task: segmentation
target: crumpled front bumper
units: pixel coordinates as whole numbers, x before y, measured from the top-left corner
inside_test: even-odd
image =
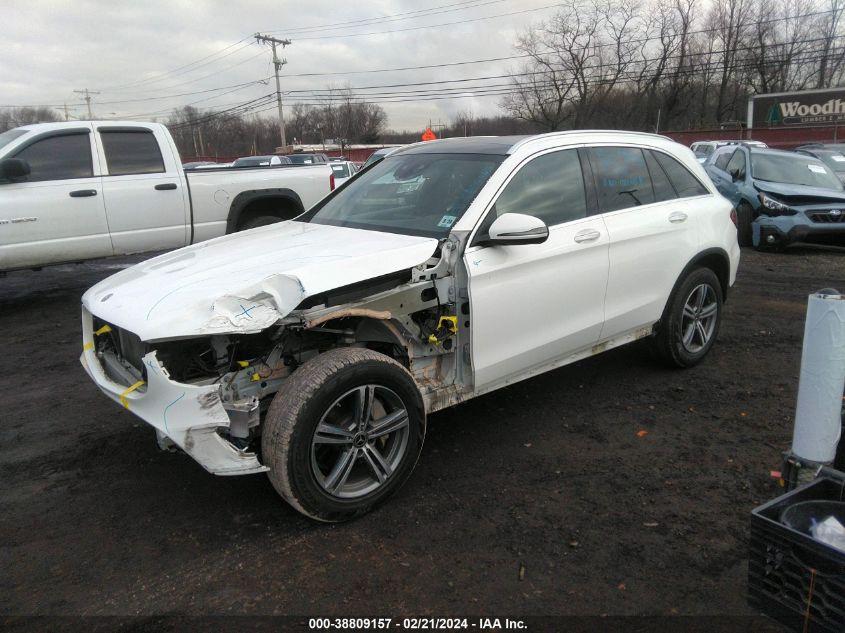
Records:
[[[180,383],[170,380],[167,370],[159,362],[154,351],[143,357],[147,375],[147,383],[135,387],[119,384],[107,376],[94,350],[93,318],[89,312],[83,308],[82,322],[83,330],[83,351],[80,357],[82,366],[101,391],[155,428],[159,434],[167,437],[211,473],[219,475],[237,475],[261,472],[269,470],[259,462],[255,454],[238,450],[217,433],[217,428],[230,426],[229,417],[220,400],[218,384],[199,386]]]
[[[840,243],[845,246],[845,222],[837,223],[820,223],[810,221],[802,212],[794,216],[782,216],[772,217],[761,215],[752,223],[752,243],[757,248],[762,242],[762,246],[784,246],[798,242],[828,243],[833,244]],[[772,240],[767,239],[772,235]]]

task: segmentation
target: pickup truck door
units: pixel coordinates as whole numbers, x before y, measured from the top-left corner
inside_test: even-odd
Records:
[[[171,149],[169,140],[161,129],[142,126],[101,125],[97,127],[98,145],[103,161],[103,196],[115,254],[122,254],[176,248],[187,244],[189,237],[190,210],[184,174]]]
[[[469,276],[470,316],[472,327],[472,363],[476,390],[491,387],[535,369],[541,370],[597,343],[604,319],[604,299],[608,276],[608,234],[601,216],[588,216],[589,205],[578,149],[566,149],[539,154],[522,164],[506,184],[485,217],[465,254],[465,265]],[[509,211],[540,217],[549,227],[549,237],[544,243],[525,245],[485,245],[484,240],[494,218]]]
[[[4,270],[109,256],[113,253],[103,202],[102,187],[93,140],[90,126],[81,123],[78,127],[59,130],[35,136],[12,150],[4,158],[19,158],[28,162],[31,172],[26,178],[16,182],[0,181],[0,270]]]

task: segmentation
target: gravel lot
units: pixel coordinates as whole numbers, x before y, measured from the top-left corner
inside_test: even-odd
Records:
[[[640,346],[622,348],[524,382],[432,416],[422,457],[409,483],[381,509],[348,525],[324,526],[304,519],[277,497],[264,475],[216,479],[184,455],[158,452],[151,429],[99,393],[80,367],[79,299],[83,291],[130,259],[9,274],[0,281],[0,329],[3,333],[0,384],[0,614],[145,614],[179,613],[356,615],[551,614],[751,614],[745,603],[747,521],[752,507],[779,494],[769,475],[790,439],[807,293],[827,286],[845,290],[845,251],[800,248],[778,255],[744,251],[738,281],[728,300],[720,338],[709,358],[698,368],[677,372],[655,365]]]

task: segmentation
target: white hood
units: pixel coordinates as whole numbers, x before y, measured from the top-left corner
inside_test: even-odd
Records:
[[[102,281],[87,291],[81,300],[90,313],[134,333],[146,341],[160,339],[214,334],[259,332],[285,316],[307,297],[340,287],[411,268],[424,262],[434,254],[437,239],[288,221],[215,239],[167,253],[122,271]]]

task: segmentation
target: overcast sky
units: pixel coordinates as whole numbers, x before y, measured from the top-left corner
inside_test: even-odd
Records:
[[[6,0],[1,30],[0,103],[6,105],[68,104],[71,117],[86,114],[75,88],[101,92],[92,98],[95,117],[163,118],[173,107],[192,103],[199,108],[220,109],[260,97],[275,90],[273,81],[212,92],[201,92],[271,77],[270,49],[258,45],[250,36],[258,31],[293,40],[285,50],[284,74],[341,73],[337,75],[283,78],[282,91],[324,90],[329,85],[358,87],[429,82],[506,74],[519,60],[478,63],[434,69],[363,73],[357,71],[461,62],[514,55],[513,43],[518,33],[529,24],[552,15],[554,0],[346,0],[185,1],[169,0],[70,0],[64,1]],[[429,120],[447,122],[454,113],[471,109],[476,115],[496,113],[499,96],[467,96],[446,100],[419,101],[419,93],[394,98],[415,100],[390,103],[385,97],[372,97],[386,109],[390,129],[423,129]],[[358,92],[391,92],[503,83],[502,79],[475,82],[371,89]],[[302,92],[289,93],[286,104],[314,98]],[[270,108],[261,114],[270,117],[275,111]]]

